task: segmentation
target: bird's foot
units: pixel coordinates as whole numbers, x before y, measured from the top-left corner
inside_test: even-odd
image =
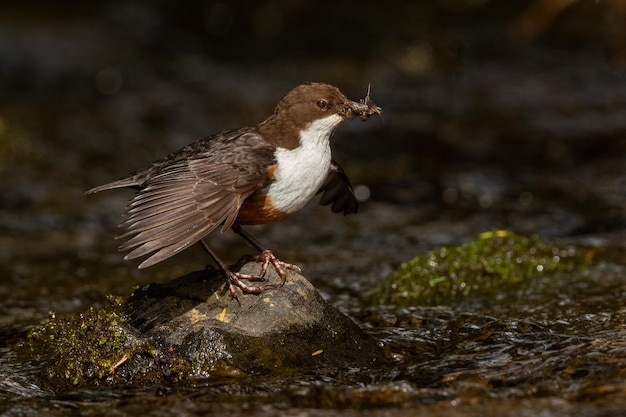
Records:
[[[261,252],[261,254],[253,258],[257,262],[262,263],[261,272],[258,276],[260,278],[264,277],[270,264],[272,265],[277,273],[281,279],[281,286],[285,283],[287,274],[287,270],[294,271],[301,274],[301,269],[296,265],[284,262],[280,260],[273,254],[271,250],[266,249]]]
[[[226,278],[229,292],[232,298],[239,302],[236,288],[239,288],[243,294],[260,294],[269,289],[276,288],[276,285],[268,284],[259,286],[255,285],[250,285],[251,282],[260,282],[265,281],[265,276],[270,265],[275,269],[281,280],[280,285],[284,285],[289,270],[301,273],[301,269],[296,265],[281,261],[270,250],[266,249],[256,256],[247,256],[243,259],[247,258],[252,261],[257,262],[262,264],[260,274],[247,274],[232,270],[223,264],[221,269]]]
[[[239,301],[235,287],[239,288],[243,294],[260,294],[270,288],[275,287],[271,285],[257,286],[252,286],[245,282],[264,281],[264,277],[248,274],[244,274],[227,269],[223,271],[226,276],[229,292],[232,298]]]
[[[205,269],[218,270],[223,276],[225,278],[229,293],[232,298],[239,302],[239,299],[236,288],[240,289],[241,293],[246,294],[262,294],[266,289],[275,288],[275,285],[265,285],[261,286],[255,285],[250,285],[249,282],[265,281],[265,279],[259,275],[245,274],[235,270],[233,270],[228,266],[220,262],[217,269],[212,265],[207,265]]]

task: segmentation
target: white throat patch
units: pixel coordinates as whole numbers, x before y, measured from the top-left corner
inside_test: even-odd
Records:
[[[335,114],[325,118],[316,120],[300,133],[300,144],[297,148],[290,150],[283,148],[277,148],[276,153],[277,164],[278,168],[274,174],[276,180],[269,186],[268,194],[275,208],[288,213],[292,213],[301,209],[317,192],[329,173],[331,157],[331,152],[329,140],[333,131],[344,119],[340,116]]]

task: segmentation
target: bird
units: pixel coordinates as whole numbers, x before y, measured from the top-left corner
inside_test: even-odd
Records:
[[[294,88],[281,99],[270,116],[259,124],[221,132],[193,142],[144,168],[123,178],[88,190],[85,195],[120,188],[130,188],[137,191],[125,208],[125,219],[118,225],[122,230],[116,239],[127,239],[118,249],[127,252],[125,260],[148,257],[139,264],[140,269],[154,265],[177,254],[198,242],[217,265],[225,277],[230,295],[237,299],[236,286],[244,294],[259,294],[270,286],[251,285],[252,281],[262,281],[271,263],[284,285],[288,269],[300,272],[300,267],[281,261],[241,226],[273,223],[283,220],[297,212],[317,194],[321,194],[320,203],[331,206],[332,211],[346,215],[356,213],[358,205],[350,181],[341,167],[331,157],[330,138],[337,127],[348,118],[359,116],[364,122],[372,115],[383,112],[371,99],[369,86],[365,99],[356,102],[348,99],[338,88],[326,83],[308,82]],[[230,230],[240,235],[261,253],[254,260],[263,264],[259,275],[244,274],[226,265],[206,243],[205,238],[218,228],[223,233]]]

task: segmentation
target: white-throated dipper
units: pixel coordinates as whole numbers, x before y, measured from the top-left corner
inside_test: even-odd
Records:
[[[339,165],[331,159],[330,137],[341,122],[355,115],[366,121],[372,114],[381,114],[382,110],[371,101],[369,94],[359,102],[350,101],[336,87],[322,83],[307,83],[294,88],[277,105],[272,115],[257,125],[222,132],[194,142],[125,178],[88,190],[86,194],[117,188],[132,188],[138,191],[126,207],[126,219],[119,225],[124,231],[116,238],[129,239],[118,249],[129,252],[124,259],[131,259],[151,255],[138,266],[144,268],[162,261],[199,242],[217,264],[227,278],[230,294],[236,299],[235,285],[245,293],[261,293],[266,287],[248,285],[245,281],[261,281],[269,265],[273,265],[284,283],[287,268],[299,270],[297,266],[280,261],[240,226],[271,223],[284,219],[298,211],[318,193],[322,193],[320,202],[338,213],[350,214],[357,212],[357,204],[349,180]],[[257,277],[230,270],[202,239],[218,227],[224,232],[231,229],[249,242],[262,253],[255,259],[263,264],[262,273]]]

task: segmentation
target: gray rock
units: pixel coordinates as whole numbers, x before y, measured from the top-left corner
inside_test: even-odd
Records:
[[[348,367],[363,367],[389,360],[389,356],[379,343],[360,329],[354,322],[324,301],[312,285],[302,275],[291,273],[283,286],[278,285],[258,295],[239,295],[239,303],[230,297],[222,276],[215,270],[208,269],[189,274],[168,283],[147,285],[135,291],[126,304],[126,312],[129,322],[146,344],[154,346],[162,370],[183,362],[191,367],[183,377],[200,377],[218,374],[236,375],[258,373],[290,373],[307,369],[342,369]],[[240,268],[242,272],[250,274],[260,273],[260,264],[249,263]],[[270,266],[264,285],[279,283],[280,279]],[[175,372],[183,372],[185,366]]]

